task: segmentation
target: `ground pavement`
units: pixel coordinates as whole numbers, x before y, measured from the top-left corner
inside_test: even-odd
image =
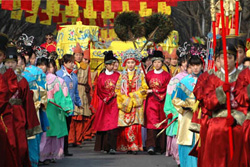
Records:
[[[125,153],[117,153],[116,155],[112,155],[106,154],[102,152],[97,152],[93,151],[94,147],[94,141],[85,141],[82,148],[77,148],[69,147],[69,152],[75,154],[71,157],[66,157],[61,160],[57,160],[57,162],[56,163],[52,163],[48,166],[46,167],[177,167],[176,163],[175,162],[172,158],[173,157],[167,157],[164,155],[149,155],[145,152],[141,152],[136,155],[129,155]],[[47,166],[42,166],[45,167]]]

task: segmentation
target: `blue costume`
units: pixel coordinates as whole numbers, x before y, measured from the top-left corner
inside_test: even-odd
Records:
[[[179,113],[179,121],[178,136],[177,141],[179,153],[180,163],[182,167],[197,167],[197,158],[195,157],[190,156],[189,154],[193,148],[197,139],[194,133],[189,130],[189,126],[191,122],[193,114],[192,109],[196,101],[194,96],[193,94],[193,90],[196,84],[197,80],[197,76],[193,75],[188,75],[181,80],[177,85],[176,90],[174,90],[172,95],[173,99],[172,101],[174,106]]]
[[[41,69],[37,67],[32,65],[28,65],[22,73],[22,75],[28,82],[31,90],[33,91],[34,95],[33,97],[36,109],[38,114],[38,118],[40,118],[40,123],[43,131],[47,131],[46,130],[49,126],[48,118],[47,117],[46,112],[42,110],[41,105],[45,107],[46,109],[47,101],[47,91],[46,80],[46,76]],[[36,167],[38,166],[40,149],[41,134],[42,135],[41,130],[39,134],[38,131],[35,136],[28,138],[28,140],[29,154],[32,167]]]

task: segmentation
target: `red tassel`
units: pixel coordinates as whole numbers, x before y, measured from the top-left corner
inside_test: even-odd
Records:
[[[225,83],[229,83],[228,72],[227,56],[226,41],[225,23],[224,18],[224,11],[223,0],[220,0],[221,13],[222,23],[222,37],[224,58],[224,62],[225,78]],[[232,128],[231,126],[227,128],[229,128],[229,141],[230,153],[230,157],[232,161],[233,155],[233,139],[232,132]],[[230,92],[228,92],[226,93],[227,99],[227,103],[228,117],[231,116],[231,107],[230,96]]]

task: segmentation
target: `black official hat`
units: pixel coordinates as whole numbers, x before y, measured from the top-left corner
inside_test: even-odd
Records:
[[[227,36],[226,39],[226,45],[227,53],[230,54],[237,55],[237,50],[238,40],[237,36],[233,35],[229,35],[231,36]],[[219,46],[220,48],[219,47],[220,52],[218,53],[222,54],[223,52],[223,47],[222,40],[221,38]]]
[[[156,60],[159,60],[164,61],[164,57],[162,51],[157,51],[156,49],[153,53],[153,56],[151,60],[152,60],[152,62]]]
[[[245,52],[246,46],[246,38],[247,40],[246,34],[240,34],[238,37],[238,47],[240,47],[244,49]]]
[[[103,54],[105,55],[104,59],[104,63],[107,64],[112,64],[115,60],[115,58],[112,51],[105,51]]]
[[[17,48],[13,45],[11,45],[7,47],[6,52],[6,57],[5,62],[9,60],[12,60],[17,61]]]

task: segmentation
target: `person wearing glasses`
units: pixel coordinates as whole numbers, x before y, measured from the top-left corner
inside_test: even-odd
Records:
[[[54,40],[54,35],[52,33],[48,33],[48,35],[47,33],[45,37],[46,41],[46,42],[41,45],[41,47],[46,49],[49,53],[57,51],[56,50],[56,46],[57,44]]]

